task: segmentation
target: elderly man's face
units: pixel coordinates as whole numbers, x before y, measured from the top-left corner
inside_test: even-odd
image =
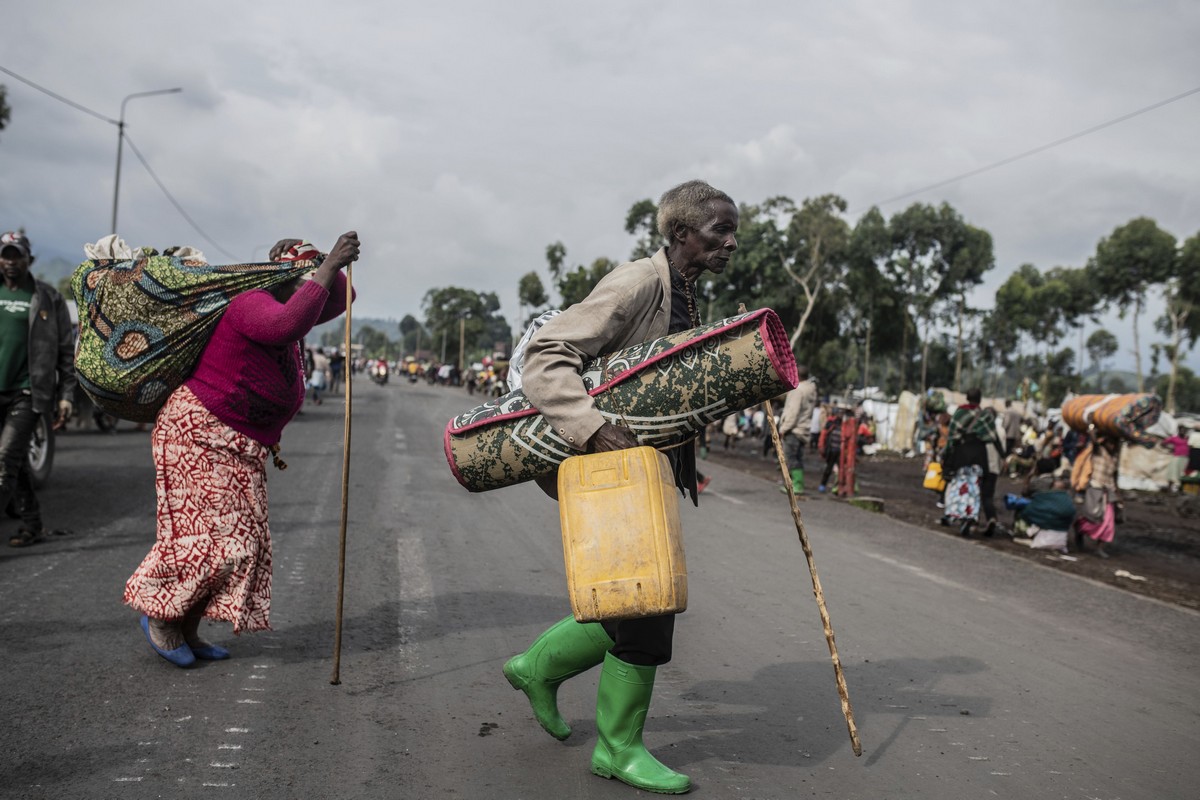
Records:
[[[19,284],[24,282],[28,273],[30,265],[30,259],[19,247],[7,246],[0,250],[0,270],[3,274],[5,280],[13,284]]]
[[[680,269],[694,277],[706,270],[719,274],[728,266],[729,258],[737,248],[735,236],[739,220],[737,208],[733,204],[723,201],[714,201],[709,204],[710,216],[699,229],[687,228],[681,240],[681,261]]]

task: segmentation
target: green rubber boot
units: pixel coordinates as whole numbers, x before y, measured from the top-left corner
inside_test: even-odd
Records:
[[[614,644],[599,623],[579,623],[570,615],[541,634],[525,652],[508,660],[502,669],[506,678],[515,689],[522,690],[528,697],[536,720],[555,739],[566,740],[572,730],[559,713],[556,700],[558,686],[567,679],[583,672],[600,663],[607,652]]]
[[[642,739],[643,729],[651,698],[657,668],[627,664],[610,654],[606,654],[599,684],[596,720],[598,739],[592,758],[591,772],[606,778],[615,778],[633,787],[656,793],[681,794],[691,790],[689,778],[666,767],[647,751]]]
[[[804,493],[804,474],[802,469],[791,469],[790,474],[792,482],[792,494],[799,496]],[[788,491],[786,483],[779,485],[779,491],[786,494]]]

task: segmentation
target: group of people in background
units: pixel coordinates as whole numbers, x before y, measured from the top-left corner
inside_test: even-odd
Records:
[[[783,397],[783,405],[777,417],[777,427],[784,450],[793,492],[799,496],[805,493],[805,451],[815,452],[822,471],[817,487],[818,493],[851,494],[853,490],[853,463],[876,438],[876,421],[865,413],[861,405],[836,402],[820,403],[816,384],[805,365],[798,365],[798,386]],[[769,457],[773,449],[773,443],[764,408],[759,407],[736,412],[725,417],[718,425],[724,450],[736,449],[739,441],[744,439],[761,443],[761,457]],[[836,481],[831,488],[830,481],[836,477]]]
[[[920,436],[925,452],[926,486],[939,489],[943,525],[954,525],[965,538],[982,523],[985,537],[1002,530],[1028,546],[1067,553],[1072,531],[1075,550],[1091,549],[1097,557],[1106,558],[1124,509],[1118,484],[1122,440],[1097,430],[1087,433],[1021,413],[1008,399],[1001,414],[994,408],[981,406],[981,389],[973,388],[966,393],[966,401],[951,413],[935,399],[927,407]],[[1184,427],[1161,442],[1173,456],[1168,489],[1179,490],[1189,451]],[[995,495],[999,477],[1006,472],[1010,478],[1022,480],[1021,493],[1006,495],[1004,506],[1015,513],[1012,530],[999,526]],[[941,483],[935,480],[940,465]]]

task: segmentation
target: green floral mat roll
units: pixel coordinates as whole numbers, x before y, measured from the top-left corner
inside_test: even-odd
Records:
[[[587,363],[581,376],[585,387],[606,420],[630,428],[641,444],[660,448],[678,444],[698,434],[706,425],[795,388],[798,379],[796,363],[783,325],[771,309],[761,309],[614,352]],[[445,454],[455,478],[470,491],[480,492],[524,482],[556,471],[562,460],[579,453],[557,434],[521,391],[515,391],[465,412],[448,422],[444,436]]]

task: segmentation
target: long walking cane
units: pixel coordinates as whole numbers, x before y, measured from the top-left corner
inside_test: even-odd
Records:
[[[342,634],[348,506],[349,471],[350,465],[352,380],[350,367],[352,354],[351,345],[351,306],[353,294],[352,285],[352,262],[346,265],[346,302],[344,343],[346,358],[343,368],[345,383],[344,445],[343,457],[339,554],[338,583],[333,671],[330,680],[331,685],[340,685],[340,665]]]
[[[833,663],[842,712],[846,720],[854,754],[861,757],[862,752],[845,679],[821,585],[815,566],[813,554],[801,516],[797,500],[787,467],[785,454],[774,417],[771,401],[767,399],[763,405],[785,486],[790,502],[792,514],[809,569],[815,597],[818,605],[827,643]]]

